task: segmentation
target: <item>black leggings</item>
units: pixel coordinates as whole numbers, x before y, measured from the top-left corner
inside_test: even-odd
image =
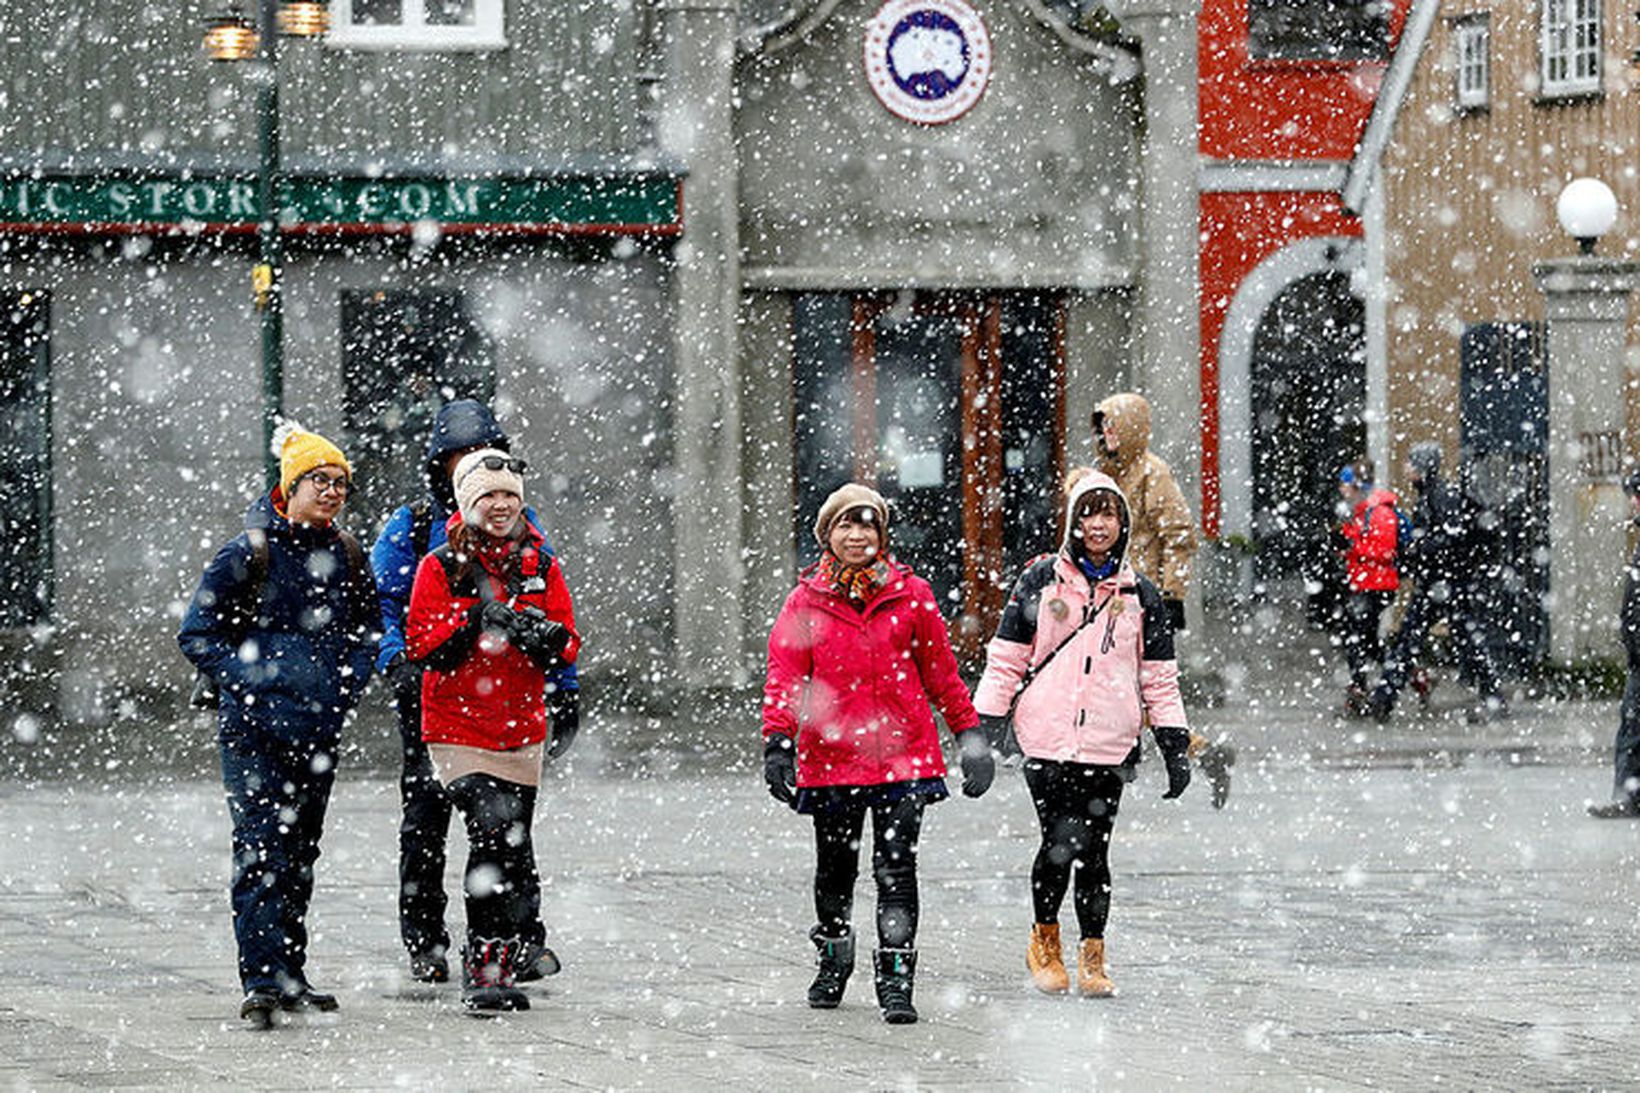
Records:
[[[816,910],[821,933],[833,937],[841,936],[851,925],[854,888],[859,869],[859,852],[866,810],[872,813],[873,839],[872,866],[877,892],[877,930],[880,948],[911,948],[915,942],[919,911],[916,860],[918,843],[926,800],[921,796],[909,796],[891,804],[869,806],[864,803],[814,815],[818,859],[814,884]]]
[[[449,784],[448,793],[465,822],[470,847],[464,886],[469,943],[484,939],[525,938],[538,911],[539,883],[531,834],[537,789],[482,774],[469,774]]]
[[[1074,864],[1076,868],[1074,905],[1082,938],[1103,938],[1110,901],[1111,877],[1108,861],[1108,847],[1124,784],[1116,768],[1032,758],[1022,767],[1043,835],[1032,869],[1032,886],[1035,921],[1040,924],[1056,924]]]

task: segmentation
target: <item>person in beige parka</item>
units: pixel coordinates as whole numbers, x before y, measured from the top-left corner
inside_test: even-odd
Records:
[[[1126,392],[1109,396],[1096,404],[1091,422],[1099,469],[1114,479],[1130,505],[1132,521],[1127,556],[1135,568],[1159,586],[1174,632],[1187,630],[1185,606],[1194,556],[1199,546],[1194,517],[1168,464],[1150,449],[1152,414],[1149,402],[1138,393]],[[1228,797],[1231,765],[1235,762],[1235,748],[1226,742],[1210,743],[1203,737],[1192,734],[1190,753],[1212,785],[1214,807],[1222,807]],[[1072,471],[1065,488],[1069,492],[1086,469]]]

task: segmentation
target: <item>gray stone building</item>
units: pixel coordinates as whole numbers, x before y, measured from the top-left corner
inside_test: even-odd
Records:
[[[362,535],[416,487],[426,423],[441,398],[491,399],[533,467],[528,484],[577,596],[589,677],[663,694],[739,687],[756,679],[767,625],[809,549],[806,526],[822,493],[847,477],[874,477],[901,513],[895,546],[946,595],[959,643],[977,651],[1017,564],[1048,543],[1061,468],[1089,458],[1086,417],[1097,394],[1130,383],[1155,395],[1175,466],[1195,466],[1193,108],[1194,5],[1154,0],[1098,8],[1068,0],[678,0],[529,5],[513,0],[334,0],[328,40],[283,46],[285,414],[340,441],[355,456],[360,484],[348,520]],[[0,61],[0,414],[0,633],[5,711],[96,724],[145,699],[171,703],[188,676],[170,638],[200,567],[263,482],[258,322],[249,275],[256,253],[254,66],[208,63],[197,26],[146,0],[0,10]]]

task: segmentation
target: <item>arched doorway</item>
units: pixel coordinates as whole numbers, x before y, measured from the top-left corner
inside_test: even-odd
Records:
[[[1366,453],[1365,307],[1351,291],[1349,274],[1334,270],[1306,275],[1283,289],[1266,309],[1255,330],[1250,363],[1251,535],[1256,548],[1255,575],[1263,582],[1304,579],[1313,598],[1317,584],[1329,587],[1337,555],[1332,531],[1336,525],[1337,473],[1341,465]]]

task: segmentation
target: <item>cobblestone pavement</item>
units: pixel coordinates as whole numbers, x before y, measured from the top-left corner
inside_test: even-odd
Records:
[[[549,772],[536,825],[549,930],[567,970],[533,988],[531,1011],[485,1022],[462,1014],[455,989],[408,981],[395,924],[396,785],[378,772],[343,770],[329,821],[313,910],[312,976],[341,997],[341,1012],[257,1034],[240,1025],[226,893],[228,829],[204,728],[161,771],[82,770],[0,781],[0,960],[9,972],[0,1007],[0,1088],[272,1088],[953,1089],[987,1087],[1115,1089],[1618,1089],[1638,1086],[1640,824],[1588,820],[1584,801],[1604,796],[1615,703],[1519,703],[1510,720],[1475,726],[1462,721],[1454,686],[1437,691],[1435,708],[1381,727],[1337,722],[1306,684],[1247,695],[1231,670],[1224,704],[1199,712],[1198,728],[1235,740],[1242,754],[1229,807],[1215,813],[1201,784],[1178,802],[1162,802],[1159,763],[1148,763],[1125,800],[1114,843],[1115,895],[1108,935],[1117,999],[1087,1001],[1034,994],[1023,967],[1035,822],[1018,773],[1005,770],[985,800],[952,799],[932,809],[923,840],[918,1025],[889,1027],[878,1018],[863,965],[839,1011],[808,1010],[811,844],[805,824],[763,794],[752,745],[723,751],[678,748],[662,728],[590,720],[570,764]],[[869,880],[862,881],[856,922],[869,924]]]

